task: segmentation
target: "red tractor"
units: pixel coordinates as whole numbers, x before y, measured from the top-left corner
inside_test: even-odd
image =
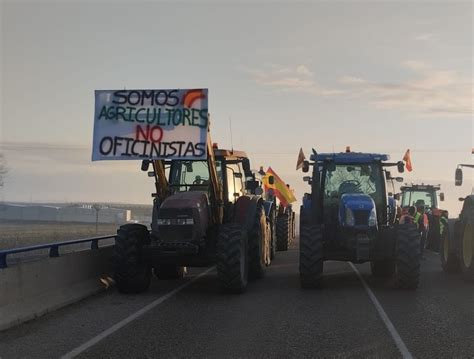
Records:
[[[439,202],[444,201],[445,197],[443,192],[440,192],[441,189],[439,185],[438,186],[425,184],[413,184],[400,187],[401,193],[401,206],[404,214],[407,214],[409,206],[413,206],[418,209],[422,208],[423,213],[427,215],[428,223],[422,231],[423,238],[427,248],[435,251],[439,251],[441,234],[440,223],[440,219],[444,211],[439,206]]]
[[[243,151],[224,150],[212,145],[208,136],[207,147],[207,160],[143,160],[142,170],[147,171],[152,167],[148,175],[155,179],[155,187],[151,232],[142,224],[128,224],[120,227],[116,239],[114,254],[115,281],[119,291],[127,293],[139,293],[149,288],[152,271],[159,279],[180,279],[186,274],[186,267],[205,267],[216,265],[219,286],[226,292],[243,293],[247,286],[248,279],[262,277],[271,260],[271,234],[270,225],[265,215],[263,197],[253,194],[259,184],[252,175],[249,159]]]

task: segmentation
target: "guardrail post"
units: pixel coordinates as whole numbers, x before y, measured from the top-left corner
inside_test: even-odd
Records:
[[[94,250],[99,249],[98,242],[98,240],[92,240],[91,243],[91,250]]]
[[[7,264],[6,259],[7,254],[5,253],[1,253],[0,256],[0,269],[2,269],[7,268]]]
[[[51,246],[49,253],[49,256],[52,257],[59,257],[59,246],[55,245],[57,246]]]

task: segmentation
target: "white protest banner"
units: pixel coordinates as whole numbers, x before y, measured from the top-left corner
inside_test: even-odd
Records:
[[[131,160],[154,159],[205,159],[207,155],[208,113],[208,89],[189,89],[183,90],[174,89],[170,90],[95,90],[95,106],[92,160]]]

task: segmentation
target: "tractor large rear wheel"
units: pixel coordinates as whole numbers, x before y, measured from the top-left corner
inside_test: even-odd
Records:
[[[290,220],[289,215],[285,213],[283,214],[278,215],[277,220],[277,251],[287,251],[289,247],[290,237]]]
[[[127,224],[120,227],[117,233],[113,254],[113,259],[114,277],[118,290],[123,293],[139,293],[148,289],[150,284],[151,276],[151,266],[143,260],[142,246],[150,243],[150,236],[147,227],[139,224]]]
[[[397,229],[397,238],[396,279],[398,287],[404,289],[415,289],[419,286],[420,266],[420,259],[421,255],[420,248],[420,240],[421,242],[420,234],[415,224],[400,224]]]
[[[219,284],[223,291],[233,293],[243,293],[246,289],[248,281],[249,258],[248,255],[248,238],[246,230],[240,225],[235,223],[221,225],[217,240],[217,257],[216,261]]]
[[[441,236],[440,247],[440,251],[441,264],[444,272],[449,273],[459,273],[461,270],[461,263],[459,255],[457,248],[454,244],[456,233],[456,227],[460,224],[456,224],[456,220],[452,219],[448,219],[448,224]]]
[[[300,254],[299,263],[300,281],[301,287],[307,289],[320,287],[323,273],[323,239],[320,226],[314,225],[303,225],[300,229],[300,249],[299,247]]]
[[[474,280],[474,225],[473,221],[464,221],[461,228],[461,256],[461,265],[462,271],[467,280]]]
[[[271,246],[269,234],[267,234],[267,228],[266,217],[262,207],[258,207],[253,227],[249,236],[249,279],[259,279],[264,276],[265,268],[269,263],[270,259],[270,246]]]

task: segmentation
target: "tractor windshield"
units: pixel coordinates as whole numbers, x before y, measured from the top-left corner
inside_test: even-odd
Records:
[[[408,190],[403,192],[402,199],[402,207],[407,207],[414,206],[423,205],[427,208],[435,207],[435,194],[433,191],[419,190]]]
[[[342,195],[348,193],[357,193],[366,194],[372,197],[377,207],[380,208],[384,205],[384,197],[383,177],[381,169],[378,164],[356,164],[342,165],[328,164],[325,169],[324,194],[324,205],[333,204],[337,205]]]
[[[169,182],[172,192],[197,191],[202,191],[207,192],[209,189],[209,170],[207,161],[178,161],[180,160],[171,162]]]

